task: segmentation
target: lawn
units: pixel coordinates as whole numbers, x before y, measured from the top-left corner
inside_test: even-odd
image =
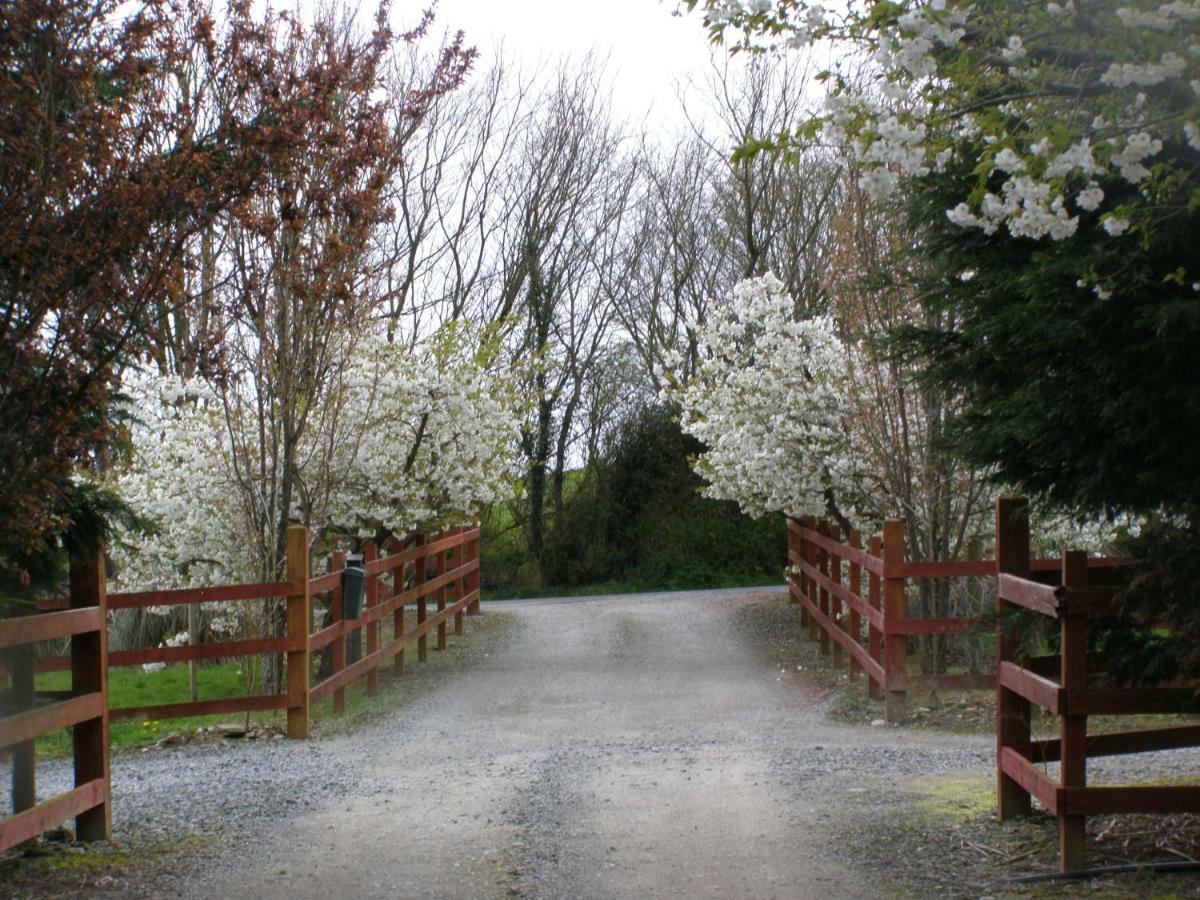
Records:
[[[484,616],[467,618],[466,636],[457,638],[449,627],[446,653],[435,652],[432,634],[427,663],[418,663],[415,643],[407,649],[406,676],[394,679],[390,662],[380,668],[380,695],[374,699],[365,696],[365,678],[347,686],[345,714],[334,716],[331,698],[312,706],[310,714],[316,733],[335,731],[356,725],[412,697],[416,691],[429,689],[472,654],[484,653],[512,622],[511,614],[492,612]],[[144,671],[140,666],[109,669],[110,708],[117,708],[186,702],[189,698],[187,664],[179,664],[155,671]],[[176,732],[192,732],[203,726],[245,723],[244,714],[220,714],[149,721],[120,722],[110,725],[110,746],[116,751],[142,748]],[[198,675],[199,698],[205,700],[246,696],[241,660],[202,665]],[[39,757],[70,757],[72,750],[70,729],[61,729],[39,737],[36,748]],[[39,673],[35,684],[38,690],[69,690],[70,672]],[[284,725],[285,710],[252,712],[250,722],[260,725]],[[391,641],[391,622],[386,616],[381,629],[381,644]]]

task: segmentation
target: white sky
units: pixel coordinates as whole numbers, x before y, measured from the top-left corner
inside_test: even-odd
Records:
[[[487,66],[501,42],[507,55],[531,68],[540,60],[552,62],[562,56],[578,60],[592,50],[607,56],[617,114],[634,122],[673,129],[684,125],[673,85],[690,73],[703,74],[710,56],[710,45],[699,14],[672,16],[677,7],[675,0],[604,0],[589,2],[565,0],[439,0],[434,29],[463,30],[468,43],[481,51],[480,68]]]

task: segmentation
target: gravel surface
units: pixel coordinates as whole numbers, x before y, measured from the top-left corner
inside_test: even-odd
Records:
[[[1000,827],[986,814],[994,751],[991,737],[833,724],[824,716],[833,695],[828,677],[814,677],[815,659],[784,671],[764,650],[763,628],[799,632],[780,590],[756,590],[484,605],[509,611],[513,625],[462,659],[435,688],[355,731],[308,741],[201,747],[117,757],[114,761],[114,821],[119,847],[133,847],[139,863],[45,883],[61,893],[74,884],[86,896],[295,897],[804,897],[981,896],[1011,891],[1010,877],[1047,860],[1055,845],[1046,821]],[[1200,754],[1184,751],[1103,763],[1103,774],[1119,778],[1200,771]],[[69,776],[64,764],[40,769],[42,790],[51,791]],[[21,896],[38,894],[30,863],[16,871]],[[1027,844],[1036,848],[1018,873],[1006,862]],[[1169,887],[1188,896],[1197,883],[1175,878]]]

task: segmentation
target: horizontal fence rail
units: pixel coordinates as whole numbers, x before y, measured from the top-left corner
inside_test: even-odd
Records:
[[[1109,573],[1079,552],[1065,553],[1057,566],[1055,583],[1047,585],[1041,577],[1047,570],[1029,562],[1028,508],[1022,500],[1001,499],[997,505],[997,611],[1016,607],[1051,619],[1058,624],[1060,653],[1017,661],[1017,641],[1014,635],[1001,635],[997,647],[997,758],[998,812],[1001,819],[1029,813],[1033,797],[1059,820],[1061,869],[1068,872],[1084,865],[1086,816],[1135,813],[1154,814],[1200,813],[1200,787],[1171,785],[1099,786],[1087,784],[1087,758],[1200,746],[1200,725],[1135,730],[1088,736],[1088,716],[1186,712],[1192,710],[1200,685],[1175,683],[1151,686],[1116,685],[1105,674],[1102,661],[1088,653],[1088,617],[1114,613],[1118,589]],[[1059,738],[1034,740],[1030,717],[1034,703],[1059,719]],[[1057,780],[1043,768],[1050,762],[1060,763]]]
[[[909,583],[915,580],[990,577],[997,576],[997,560],[910,561],[906,559],[906,520],[897,518],[885,522],[882,533],[865,541],[858,530],[843,536],[840,526],[811,518],[801,522],[789,521],[789,589],[791,601],[801,606],[802,625],[835,667],[846,666],[851,677],[866,673],[871,697],[885,697],[885,719],[894,722],[906,717],[909,691],[916,689],[994,689],[997,675],[988,673],[910,673],[907,638],[919,635],[961,635],[984,630],[994,634],[994,623],[972,618],[909,616],[907,599]],[[1030,574],[1040,578],[1056,577],[1058,560],[1035,560],[1030,563]],[[1094,558],[1087,563],[1097,570],[1110,571],[1127,561],[1110,558]],[[1054,587],[1039,582],[1033,585],[1043,597],[1052,598]],[[1097,596],[1087,602],[1102,602]]]
[[[106,598],[103,554],[71,558],[69,609],[0,620],[0,648],[6,650],[11,686],[0,695],[0,750],[11,750],[12,814],[0,819],[0,853],[26,841],[73,817],[78,838],[86,841],[108,839],[111,833],[106,645]],[[75,769],[75,788],[41,803],[37,803],[35,739],[63,727],[71,727]],[[70,637],[71,651],[65,662],[72,673],[71,690],[48,695],[35,692],[35,643]]]
[[[38,602],[39,614],[0,620],[0,642],[11,687],[0,695],[0,750],[12,747],[13,815],[0,819],[0,852],[25,841],[74,815],[80,840],[106,838],[110,835],[109,722],[285,710],[289,738],[309,737],[312,705],[332,695],[334,712],[344,712],[346,687],[364,678],[368,696],[378,693],[380,667],[391,660],[395,676],[403,673],[406,648],[415,643],[420,662],[427,658],[429,636],[433,634],[437,651],[446,649],[451,622],[457,636],[464,633],[464,616],[480,613],[479,526],[390,541],[383,555],[372,542],[364,545],[363,562],[365,603],[360,615],[348,620],[342,613],[347,554],[334,553],[324,574],[312,577],[308,529],[294,525],[288,534],[285,581],[106,594],[103,555],[81,567],[72,562],[70,597],[64,602]],[[106,675],[110,667],[244,658],[274,654],[284,655],[286,680],[280,693],[111,708]],[[217,602],[253,602],[275,599],[284,606],[286,633],[278,636],[106,651],[106,610],[139,609]],[[75,750],[76,789],[41,804],[35,804],[34,743],[42,734],[71,726]],[[34,673],[72,670],[71,691],[35,691]],[[33,645],[71,637],[71,654],[35,656]],[[314,598],[328,597],[328,625],[312,630]],[[313,654],[329,654],[329,675],[314,675]],[[349,639],[363,636],[362,658],[348,661]],[[381,625],[391,615],[391,638],[381,647]],[[411,627],[406,627],[406,608],[416,609]]]

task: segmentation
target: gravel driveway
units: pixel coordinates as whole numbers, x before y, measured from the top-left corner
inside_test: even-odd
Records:
[[[781,596],[778,590],[683,593],[504,605],[515,622],[434,690],[355,732],[309,741],[177,750],[116,758],[113,765],[117,837],[175,842],[188,833],[201,836],[157,870],[154,882],[114,880],[112,893],[217,897],[697,897],[864,898],[891,895],[846,846],[847,823],[871,821],[875,793],[926,775],[978,778],[991,772],[992,739],[829,724],[823,717],[824,688],[770,664],[738,624],[742,607]],[[67,772],[49,765],[42,783],[52,788]]]

